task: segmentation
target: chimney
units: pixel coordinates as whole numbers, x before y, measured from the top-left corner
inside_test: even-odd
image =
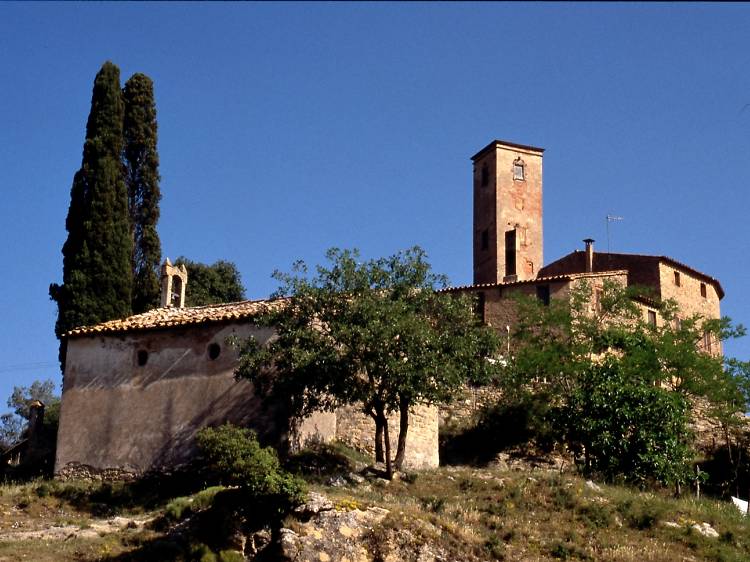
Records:
[[[34,400],[29,405],[29,418],[27,435],[30,445],[35,446],[40,439],[43,423],[45,406],[40,400]]]
[[[593,270],[593,264],[594,252],[593,245],[595,240],[588,238],[583,240],[585,244],[585,272],[590,274]]]
[[[167,257],[161,269],[161,307],[171,307],[182,308],[185,304],[185,295],[187,280],[187,271],[183,263],[176,268]]]

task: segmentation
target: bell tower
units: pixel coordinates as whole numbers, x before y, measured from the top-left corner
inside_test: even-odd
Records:
[[[542,196],[542,161],[544,149],[499,140],[495,140],[473,156],[473,284],[498,283],[534,279],[543,263]]]
[[[183,308],[185,305],[185,293],[188,275],[185,265],[174,266],[167,257],[161,268],[161,307],[168,307]]]

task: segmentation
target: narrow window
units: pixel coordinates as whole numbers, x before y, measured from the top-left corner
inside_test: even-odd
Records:
[[[516,229],[505,232],[505,251],[506,255],[505,266],[505,276],[511,276],[516,274]]]
[[[705,283],[701,283],[700,286],[700,291],[701,297],[706,298],[707,298],[707,290],[706,285]]]
[[[516,180],[521,180],[521,181],[525,180],[525,175],[524,164],[520,157],[514,161],[513,166],[513,179]]]
[[[545,306],[549,306],[550,302],[550,285],[539,285],[536,287],[537,297]]]
[[[218,358],[220,354],[221,350],[219,344],[215,343],[211,343],[208,347],[208,355],[211,360],[214,360]]]
[[[476,294],[475,307],[475,313],[482,323],[486,322],[485,321],[485,304],[486,300],[484,292],[479,292]]]
[[[656,312],[651,310],[648,310],[648,324],[654,327],[656,327],[657,323]]]
[[[679,287],[681,285],[680,274],[678,271],[675,271],[674,274],[674,284]]]
[[[137,362],[138,366],[144,366],[147,364],[149,356],[148,352],[145,350],[139,350],[137,353]]]
[[[488,250],[489,242],[489,237],[488,230],[486,229],[482,231],[481,236],[481,250],[485,251]]]
[[[707,331],[703,333],[703,345],[704,351],[708,352],[709,354],[712,350],[712,342],[711,333]]]
[[[489,172],[488,168],[486,164],[483,164],[481,171],[481,185],[482,187],[486,187],[489,183]]]

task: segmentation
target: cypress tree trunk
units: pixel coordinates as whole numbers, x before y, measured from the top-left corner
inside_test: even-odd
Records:
[[[138,313],[157,307],[159,303],[160,289],[158,270],[161,260],[161,247],[156,227],[159,217],[159,202],[161,197],[159,184],[156,112],[152,80],[144,74],[136,73],[126,82],[123,93],[125,107],[123,129],[125,174],[128,196],[130,234],[133,246],[131,261],[133,283],[132,304],[133,312]]]
[[[131,313],[132,274],[130,264],[132,243],[129,232],[128,203],[121,161],[122,148],[123,103],[119,80],[119,69],[110,62],[106,62],[95,78],[90,112],[88,120],[81,169],[75,174],[71,191],[71,201],[66,222],[68,237],[63,247],[63,285],[50,285],[50,297],[58,303],[58,318],[55,329],[58,338],[72,328],[127,316]],[[61,342],[60,355],[61,367],[64,371],[64,342]]]

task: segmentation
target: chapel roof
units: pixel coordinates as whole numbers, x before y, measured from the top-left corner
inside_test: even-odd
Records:
[[[123,319],[116,319],[94,325],[78,327],[65,333],[64,337],[110,333],[128,332],[194,324],[239,320],[251,317],[260,313],[280,302],[279,300],[249,300],[239,302],[225,303],[193,307],[165,307],[153,309],[141,314],[134,315]]]

